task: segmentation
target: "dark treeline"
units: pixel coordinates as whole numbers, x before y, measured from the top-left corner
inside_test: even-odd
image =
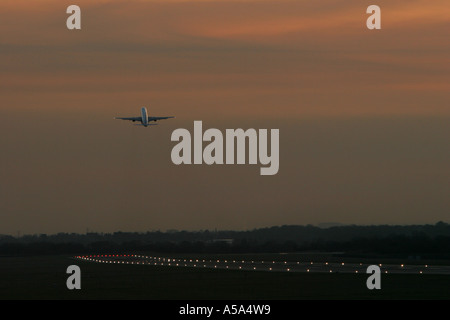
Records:
[[[132,232],[98,233],[77,234],[73,233],[62,233],[51,235],[25,235],[20,237],[0,236],[0,255],[47,254],[74,254],[138,252],[177,253],[250,253],[297,252],[341,252],[345,255],[354,256],[415,257],[434,259],[450,259],[450,224],[439,222],[433,225],[391,226],[386,225],[376,226],[338,226],[324,229],[310,225],[304,226],[280,226],[244,231],[177,231],[165,232],[155,231],[142,233]]]

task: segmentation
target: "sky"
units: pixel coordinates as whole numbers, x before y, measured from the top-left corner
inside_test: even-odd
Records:
[[[256,0],[133,0],[129,1],[97,0],[63,1],[59,0],[3,0],[0,8],[0,234],[138,231],[177,229],[182,230],[244,230],[275,225],[337,222],[345,224],[408,224],[450,222],[450,41],[450,8],[447,0],[356,1]],[[175,144],[170,137],[175,128],[186,128],[192,132],[194,120],[203,120],[203,128],[280,129],[280,171],[274,176],[260,176],[259,165],[174,165],[169,157]],[[143,128],[113,118],[117,116],[137,116],[142,105],[154,116],[175,115],[175,119],[161,121],[158,126]],[[81,7],[81,30],[66,29],[67,7],[72,3]],[[381,7],[381,30],[368,30],[366,9],[371,3]]]

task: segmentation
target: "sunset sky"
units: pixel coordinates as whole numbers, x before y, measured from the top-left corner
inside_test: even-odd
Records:
[[[450,222],[450,8],[447,0],[370,1],[352,0],[130,0],[75,0],[2,0],[0,9],[0,234],[34,233],[138,231],[176,229],[250,229],[274,225],[337,222],[348,224],[405,224]],[[280,170],[276,176],[259,176],[259,165],[174,165],[169,157],[175,142],[170,141],[171,132],[179,127],[193,131],[193,120],[203,120],[203,128],[255,128],[280,129]],[[157,127],[143,128],[113,118],[117,116],[138,116],[141,106],[147,106],[151,116],[175,115],[175,119],[161,121]],[[81,7],[81,30],[66,29],[67,7],[72,3]],[[381,30],[368,30],[366,9],[371,3],[381,7]]]

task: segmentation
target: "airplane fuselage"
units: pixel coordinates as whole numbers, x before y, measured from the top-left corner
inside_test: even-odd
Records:
[[[147,127],[149,123],[148,120],[148,116],[146,107],[142,107],[141,110],[141,121],[144,126]]]

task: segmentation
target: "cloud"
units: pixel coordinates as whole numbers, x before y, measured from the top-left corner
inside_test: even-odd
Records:
[[[249,103],[248,112],[253,113],[257,107],[267,110],[269,114],[278,108],[296,114],[425,113],[448,113],[443,103],[448,96],[449,70],[448,56],[450,49],[448,38],[449,9],[445,1],[381,1],[383,30],[371,32],[365,26],[366,4],[356,1],[278,1],[273,0],[233,1],[78,1],[82,10],[82,31],[68,31],[65,26],[67,1],[49,0],[37,3],[19,0],[0,3],[0,17],[3,26],[0,30],[0,67],[4,76],[0,81],[4,101],[25,101],[26,97],[18,96],[21,91],[38,96],[73,94],[86,97],[96,93],[107,98],[108,93],[122,94],[123,100],[128,95],[172,100],[174,104],[193,99],[199,104],[209,104],[218,98],[217,107],[232,114],[242,113],[242,103]],[[42,108],[53,108],[46,103]]]

